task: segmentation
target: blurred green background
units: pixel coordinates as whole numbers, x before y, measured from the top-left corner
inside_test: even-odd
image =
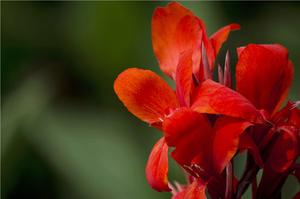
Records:
[[[84,199],[104,198],[108,199],[127,198],[133,199],[148,198],[170,198],[169,193],[157,193],[148,186],[143,172],[151,147],[160,136],[158,131],[149,127],[130,114],[119,101],[113,91],[113,81],[119,73],[128,67],[138,67],[151,69],[166,77],[160,72],[152,50],[151,37],[151,18],[153,10],[160,5],[166,5],[166,2],[1,2],[1,94],[2,120],[1,131],[1,194],[2,198],[65,198]],[[290,94],[290,99],[299,101],[300,31],[300,2],[267,2],[182,2],[205,21],[210,35],[221,26],[234,22],[241,23],[242,30],[233,33],[218,57],[219,63],[223,63],[226,48],[233,52],[236,47],[250,43],[281,43],[289,49],[291,59],[295,66],[295,79]],[[292,176],[284,187],[284,198],[290,198],[300,187]],[[179,168],[171,161],[171,180],[177,179],[182,182],[182,178]],[[243,156],[237,162],[236,171],[239,175],[242,171]]]

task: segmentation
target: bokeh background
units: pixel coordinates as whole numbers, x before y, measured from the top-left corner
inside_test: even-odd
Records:
[[[1,2],[1,106],[2,110],[1,125],[1,197],[10,199],[19,198],[43,199],[58,198],[87,199],[102,198],[109,199],[128,198],[132,199],[169,198],[169,193],[157,193],[148,186],[143,171],[151,148],[160,135],[158,131],[141,122],[127,111],[117,98],[113,91],[113,81],[119,73],[128,67],[139,67],[154,70],[167,79],[159,70],[152,50],[151,37],[151,18],[153,10],[160,5],[166,5],[166,2]],[[281,43],[289,49],[291,59],[295,65],[295,79],[290,94],[290,99],[299,101],[300,42],[299,36],[300,2],[181,2],[205,21],[210,34],[222,26],[234,22],[240,23],[242,29],[232,34],[219,55],[218,62],[223,64],[225,49],[231,49],[233,63],[235,63],[235,47],[251,43]],[[300,187],[292,176],[284,187],[284,198],[290,198]],[[184,181],[179,169],[172,161],[170,170],[171,180],[178,179]],[[241,154],[236,164],[236,172],[240,176],[244,158]],[[267,82],[269,74],[265,74]]]

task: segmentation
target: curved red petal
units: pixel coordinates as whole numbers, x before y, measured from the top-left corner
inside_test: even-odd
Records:
[[[238,149],[240,136],[245,130],[247,128],[252,125],[251,123],[240,120],[235,118],[225,117],[221,117],[217,119],[217,120],[214,127],[215,134],[213,144],[213,158],[215,170],[217,173],[221,173],[233,157]]]
[[[239,144],[239,148],[242,152],[244,150],[249,150],[250,153],[258,166],[262,168],[263,166],[263,161],[259,151],[258,147],[255,143],[253,139],[249,134],[245,133],[246,134],[241,135]]]
[[[279,172],[283,172],[287,170],[296,160],[299,154],[299,130],[291,126],[283,126],[279,128],[281,129],[281,130],[279,135],[272,146],[271,150],[265,163],[266,166],[271,167],[274,171]]]
[[[157,191],[171,191],[171,190],[168,185],[168,147],[165,141],[164,137],[163,137],[155,144],[151,152],[147,163],[146,170],[146,176],[147,180],[151,187]]]
[[[277,44],[271,45],[262,45],[250,44],[243,49],[240,53],[236,69],[236,81],[237,91],[248,99],[259,109],[265,109],[271,114],[278,110],[285,98],[287,94],[293,78],[293,65],[288,59],[288,50],[282,46]]]
[[[134,68],[130,68],[121,73],[117,78],[114,83],[114,88],[115,92],[121,101],[122,101],[129,111],[142,120],[148,123],[153,123],[157,122],[161,120],[173,109],[177,108],[179,105],[175,93],[168,85],[163,79],[154,73],[152,71]]]
[[[296,108],[292,109],[290,112],[290,116],[288,120],[288,123],[291,125],[295,126],[296,128],[300,129],[300,109]]]
[[[226,41],[228,37],[230,32],[235,30],[239,30],[240,29],[240,25],[238,24],[231,24],[224,27],[223,27],[213,34],[210,38],[210,40],[214,48],[215,55],[217,55],[219,51],[222,46],[222,44]]]
[[[192,86],[193,81],[192,76],[193,71],[192,70],[192,51],[186,51],[181,54],[178,66],[177,65],[176,80],[176,93],[178,98],[181,105],[181,106],[185,106],[189,107],[190,105],[190,97]]]
[[[213,71],[214,67],[215,59],[216,59],[216,55],[212,43],[209,38],[207,34],[206,29],[204,22],[200,19],[198,19],[200,26],[201,24],[202,32],[202,38],[203,44],[205,48],[207,58],[209,65],[210,70]],[[203,60],[202,62],[202,68],[203,66]],[[200,76],[200,80],[202,80],[201,78]]]
[[[176,111],[171,117],[167,118],[163,124],[163,128],[165,133],[166,140],[169,146],[176,147],[172,153],[172,157],[181,165],[185,168],[195,164],[202,168],[203,172],[201,175],[212,174],[213,172],[212,160],[211,152],[211,148],[213,136],[213,132],[210,124],[206,117],[202,114],[193,111],[187,108],[183,108]],[[187,170],[193,175],[198,176],[190,170]]]
[[[272,122],[276,124],[277,126],[286,125],[286,124],[294,126],[298,128],[300,128],[300,109],[297,108],[297,107],[300,102],[296,102],[288,101],[286,105],[280,110],[273,114],[272,118]]]
[[[260,113],[251,103],[251,102],[241,95],[233,90],[211,80],[205,80],[200,86],[191,108],[196,111],[201,113],[220,114],[245,119],[252,122],[262,122],[262,118]]]
[[[242,52],[245,48],[245,46],[241,46],[243,47],[239,47],[235,50],[237,50],[238,59],[239,58]]]
[[[295,104],[293,102],[289,101],[288,101],[286,105],[280,110],[275,113],[272,117],[271,119],[273,123],[274,123],[278,126],[285,125],[287,121],[288,117],[289,119],[291,115],[291,111],[293,110]]]
[[[190,49],[194,50],[193,61],[195,65],[199,65],[200,61],[200,46],[202,34],[201,33],[201,28],[197,19],[192,12],[176,2],[172,2],[165,7],[160,7],[155,10],[152,19],[152,39],[154,52],[158,60],[160,67],[163,72],[169,76],[174,79],[176,74],[176,69],[178,62],[180,53]]]
[[[201,45],[203,33],[203,28],[202,30],[201,25],[198,18],[194,16],[187,15],[181,19],[178,25],[177,25],[175,38],[178,49],[179,54],[178,58],[180,59],[180,54],[186,51],[192,51],[192,64],[193,72],[199,71],[199,67],[201,59]]]

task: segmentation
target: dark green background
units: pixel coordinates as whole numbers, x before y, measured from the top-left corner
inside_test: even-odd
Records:
[[[151,69],[166,77],[159,70],[152,50],[151,37],[151,16],[154,8],[167,2],[5,2],[1,1],[1,80],[2,107],[1,144],[1,165],[2,169],[1,184],[1,198],[83,198],[87,199],[102,198],[108,199],[123,198],[137,199],[144,198],[170,198],[169,194],[155,192],[148,186],[144,174],[144,167],[152,146],[161,134],[138,120],[128,112],[119,101],[113,91],[113,81],[119,73],[128,67],[138,67]],[[228,48],[233,52],[236,47],[250,43],[281,43],[289,49],[291,59],[295,65],[295,80],[289,96],[292,100],[300,99],[299,93],[300,38],[300,3],[267,2],[263,3],[221,2],[182,2],[185,6],[192,10],[205,21],[210,34],[222,26],[234,22],[240,23],[242,30],[233,33],[218,57],[219,63],[223,63],[225,50]],[[292,176],[284,188],[284,198],[290,198],[300,187]],[[181,170],[171,161],[171,180],[178,179],[182,182]],[[236,164],[236,171],[239,175],[242,171],[243,155]],[[232,52],[232,62],[235,63],[235,56]],[[264,75],[268,82],[268,74]]]

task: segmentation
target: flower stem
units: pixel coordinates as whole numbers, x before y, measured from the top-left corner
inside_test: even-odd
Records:
[[[239,199],[240,199],[243,194],[247,189],[252,182],[253,180],[253,178],[255,178],[258,171],[259,171],[259,167],[255,164],[255,162],[252,157],[248,154],[248,158],[246,168],[244,173],[241,179],[238,184],[236,198]]]
[[[227,166],[226,167],[226,184],[225,199],[232,199],[232,198],[233,192],[232,194],[233,188],[233,166],[232,162],[229,162]]]

